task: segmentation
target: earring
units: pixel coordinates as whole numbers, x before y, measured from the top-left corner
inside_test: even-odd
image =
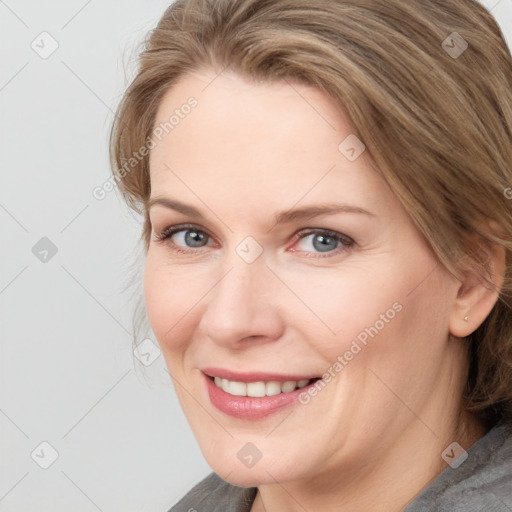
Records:
[[[468,321],[468,316],[465,316],[464,319],[464,321]]]

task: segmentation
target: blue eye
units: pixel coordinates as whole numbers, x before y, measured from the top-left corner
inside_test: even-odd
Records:
[[[179,231],[174,234],[175,238],[175,242],[179,245],[184,245],[190,247],[201,247],[207,244],[208,240],[208,235],[203,232],[196,230],[188,229]]]
[[[341,247],[348,249],[354,245],[354,241],[348,237],[334,231],[321,229],[311,229],[306,232],[302,232],[297,235],[299,239],[296,245],[300,247],[297,250],[305,252],[312,252],[327,253],[335,251]]]
[[[172,240],[174,244],[179,247],[192,248],[197,248],[207,246],[210,237],[207,233],[194,227],[178,226],[174,226],[164,230],[164,232],[156,237],[157,241],[163,242],[167,240]]]
[[[321,252],[325,252],[337,249],[339,247],[340,241],[333,237],[322,235],[324,234],[311,234],[301,238],[300,242],[305,243],[305,241],[311,238],[312,246],[316,251]]]

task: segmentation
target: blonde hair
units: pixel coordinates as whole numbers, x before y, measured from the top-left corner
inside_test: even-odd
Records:
[[[249,79],[272,81],[292,79],[320,88],[346,110],[381,174],[393,190],[431,246],[440,263],[459,278],[469,269],[475,270],[493,286],[483,249],[486,244],[495,244],[506,249],[505,279],[493,310],[475,332],[468,336],[469,372],[465,396],[466,408],[477,412],[488,425],[502,418],[512,419],[512,241],[512,58],[499,27],[490,13],[475,0],[178,0],[165,11],[156,28],[149,33],[139,60],[138,73],[121,100],[111,134],[111,163],[114,176],[127,203],[145,218],[142,238],[147,251],[151,229],[146,207],[150,194],[149,156],[139,154],[151,138],[156,112],[163,96],[185,73],[203,68],[230,69]],[[494,220],[500,232],[491,232],[487,227],[487,221]]]

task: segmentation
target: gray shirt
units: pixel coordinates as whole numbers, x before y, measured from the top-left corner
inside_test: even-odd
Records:
[[[471,446],[467,451],[468,457],[456,468],[449,466],[406,507],[405,512],[512,512],[512,428],[500,422]],[[257,487],[245,488],[232,485],[223,480],[215,473],[211,473],[186,494],[169,512],[249,512],[257,492]]]

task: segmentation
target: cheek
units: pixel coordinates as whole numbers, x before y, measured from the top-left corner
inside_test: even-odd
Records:
[[[182,274],[150,254],[148,254],[144,271],[144,293],[147,316],[152,329],[159,343],[164,351],[169,349],[174,350],[179,349],[180,341],[183,337],[183,328],[186,324],[187,312],[192,308],[194,301],[198,302],[192,286],[186,286]]]
[[[448,306],[446,285],[439,270],[431,273],[432,264],[416,268],[401,266],[402,273],[394,275],[395,279],[388,281],[388,288],[382,287],[380,299],[367,305],[373,309],[362,329],[358,326],[351,331],[344,340],[350,340],[360,346],[361,350],[355,356],[347,355],[355,361],[350,363],[350,372],[365,374],[365,402],[361,401],[362,412],[370,417],[380,411],[383,416],[400,405],[395,399],[395,394],[415,408],[420,408],[435,387],[441,377],[440,373],[446,353],[448,340],[447,317]]]
[[[307,319],[296,311],[295,316],[302,316],[304,329],[312,334],[306,338],[316,345],[315,350],[321,352],[326,361],[335,362],[340,355],[347,361],[358,360],[360,364],[349,363],[352,368],[364,366],[369,363],[368,358],[377,358],[378,362],[386,360],[394,367],[407,364],[411,357],[417,358],[418,351],[428,351],[434,337],[441,341],[444,316],[438,312],[443,308],[443,284],[435,273],[426,278],[433,264],[427,254],[417,254],[415,258],[399,261],[384,261],[370,265],[351,265],[338,275],[331,276],[329,280],[317,280],[316,287],[309,279],[295,280],[298,284],[294,291],[317,317],[307,314]],[[433,320],[437,311],[439,317],[434,328]],[[318,287],[318,282],[324,283]]]
[[[305,331],[310,333],[306,338],[316,344],[327,360],[336,360],[337,356],[350,349],[353,341],[357,340],[360,346],[364,347],[375,337],[382,338],[399,316],[403,314],[403,303],[407,288],[403,273],[399,275],[387,264],[378,265],[373,263],[370,272],[367,265],[347,265],[340,271],[331,273],[328,277],[316,275],[308,277],[287,275],[287,281],[294,283],[294,292],[303,304],[293,300],[294,312],[290,311],[291,316],[299,321]]]

